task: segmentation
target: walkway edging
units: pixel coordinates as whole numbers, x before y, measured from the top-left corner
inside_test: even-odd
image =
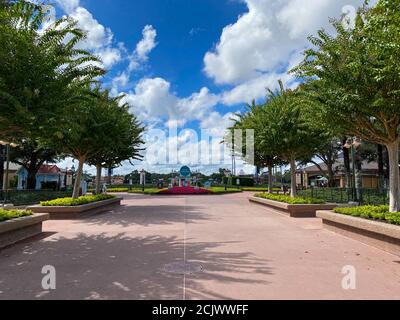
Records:
[[[382,222],[356,217],[339,214],[332,211],[318,211],[316,216],[323,220],[324,227],[329,230],[348,237],[366,244],[396,255],[400,257],[400,226],[398,226]]]
[[[268,207],[275,209],[284,213],[288,215],[293,218],[315,218],[317,210],[332,210],[338,206],[335,204],[299,204],[289,204],[281,202],[255,197],[254,196],[249,198],[249,201],[255,203]]]

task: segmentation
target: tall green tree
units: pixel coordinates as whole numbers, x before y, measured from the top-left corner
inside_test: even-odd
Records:
[[[304,61],[295,71],[297,75],[310,81],[318,81],[321,89],[318,93],[326,102],[324,110],[326,118],[333,122],[349,135],[355,136],[367,141],[386,146],[389,155],[390,171],[390,212],[400,211],[399,163],[400,123],[400,67],[398,63],[400,56],[400,1],[378,0],[375,6],[371,8],[366,5],[359,10],[354,29],[345,28],[340,21],[332,22],[337,34],[333,36],[322,30],[318,32],[318,36],[309,38],[314,48],[306,51]]]
[[[108,90],[101,92],[98,88],[96,92],[98,96],[96,112],[95,116],[98,122],[104,129],[104,131],[99,130],[96,134],[91,135],[92,141],[92,145],[95,146],[94,151],[88,155],[88,164],[95,166],[97,171],[96,178],[96,193],[100,193],[100,183],[102,168],[110,168],[119,166],[122,162],[127,161],[139,160],[143,159],[140,153],[145,149],[141,147],[143,143],[142,136],[144,128],[134,115],[129,113],[129,105],[120,101],[125,97],[121,96],[115,98],[111,97]]]
[[[79,103],[68,106],[69,114],[64,121],[65,125],[61,125],[60,129],[62,133],[60,137],[57,141],[59,148],[69,155],[77,159],[79,163],[76,175],[74,187],[73,198],[78,198],[80,190],[81,180],[84,164],[88,163],[96,166],[98,170],[98,179],[101,174],[101,167],[115,166],[126,160],[141,158],[139,154],[140,150],[139,146],[142,144],[141,135],[143,131],[142,127],[135,117],[129,113],[129,106],[125,104],[119,105],[119,98],[115,99],[109,98],[108,93],[101,93],[98,88],[93,89],[87,88],[82,90],[81,94],[87,97]],[[97,183],[97,190],[99,190],[98,181]]]
[[[34,190],[36,186],[36,176],[39,170],[43,164],[47,162],[54,163],[60,160],[61,158],[59,154],[55,149],[39,146],[37,142],[24,139],[17,147],[12,149],[10,153],[10,157],[11,161],[22,166],[27,172],[27,183],[26,188],[30,190]]]
[[[247,111],[243,114],[238,114],[234,124],[230,130],[230,135],[235,138],[235,131],[240,129],[243,134],[248,130],[254,130],[254,159],[250,159],[255,162],[251,164],[261,168],[268,168],[268,192],[273,193],[273,168],[277,165],[282,163],[277,154],[275,142],[276,142],[275,137],[272,133],[268,135],[261,134],[269,124],[269,120],[265,113],[264,105],[257,105],[254,100],[252,104],[247,106]],[[234,139],[233,139],[234,148],[243,156],[244,154],[244,159],[248,164],[249,162],[248,156],[246,152],[247,150],[246,139],[240,138],[240,144]]]
[[[104,70],[94,65],[100,61],[87,51],[76,49],[76,44],[85,39],[85,33],[77,27],[77,22],[69,18],[61,18],[45,29],[44,24],[48,17],[43,11],[41,6],[21,0],[7,7],[0,7],[0,138],[7,140],[13,140],[18,143],[23,139],[35,140],[40,143],[40,138],[59,134],[57,128],[66,106],[79,100],[79,88],[93,82],[96,77],[104,74]]]
[[[242,116],[236,124],[239,127],[255,129],[255,148],[258,161],[262,162],[265,161],[272,171],[271,165],[281,161],[290,164],[291,174],[291,196],[296,198],[297,192],[297,183],[296,179],[297,163],[303,159],[312,159],[318,149],[325,140],[325,133],[316,126],[310,125],[308,114],[305,110],[304,105],[304,100],[299,90],[294,90],[285,89],[282,82],[279,80],[279,89],[274,92],[270,90],[265,105],[253,106],[246,115]]]
[[[58,153],[45,142],[61,135],[58,128],[60,122],[64,119],[63,115],[67,105],[79,101],[79,88],[93,82],[96,77],[101,75],[105,72],[93,64],[100,61],[87,51],[75,49],[76,44],[85,39],[85,33],[77,27],[77,23],[69,18],[63,18],[56,21],[50,26],[44,29],[44,22],[48,19],[41,6],[25,1],[17,1],[0,7],[0,82],[0,139],[15,141],[20,147],[13,152],[13,160],[26,168],[28,172],[28,188],[34,188],[37,171],[45,161],[52,161]]]

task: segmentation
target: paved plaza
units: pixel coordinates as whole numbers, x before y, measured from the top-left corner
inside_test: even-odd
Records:
[[[45,223],[43,236],[0,251],[0,299],[400,299],[400,258],[374,248],[323,229],[321,221],[317,219],[292,219],[264,207],[248,203],[248,193],[219,196],[158,196],[124,195],[123,206],[109,212],[82,220],[68,221],[50,221]],[[56,270],[56,290],[44,291],[41,284],[43,276],[41,272],[44,265],[54,266]],[[356,268],[357,290],[343,290],[342,285],[342,268],[349,265]]]

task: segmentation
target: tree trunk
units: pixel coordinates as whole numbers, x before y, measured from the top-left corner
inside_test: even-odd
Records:
[[[334,163],[330,162],[327,163],[328,177],[328,186],[332,188],[336,187],[336,183],[334,169],[333,170]]]
[[[78,169],[76,173],[76,175],[73,193],[73,199],[78,199],[80,195],[81,178],[82,178],[84,162],[86,161],[85,157],[82,157],[78,159],[79,161]]]
[[[97,195],[101,193],[101,188],[100,184],[101,180],[102,167],[101,165],[97,165],[96,168],[97,173],[96,174],[96,183],[95,192]]]
[[[4,146],[0,145],[0,190],[3,190],[4,170],[5,162],[4,156],[3,158],[5,151]]]
[[[269,178],[268,187],[268,193],[271,194],[273,193],[273,167],[274,166],[270,165],[268,167],[268,180]]]
[[[399,163],[399,140],[397,139],[396,141],[390,144],[386,145],[388,150],[389,159],[390,175],[390,212],[400,212],[400,205],[399,201],[400,195],[399,180],[400,176]]]
[[[297,167],[296,165],[296,161],[294,157],[293,156],[290,162],[291,170],[291,197],[293,197],[293,198],[297,196],[297,192],[296,175],[296,171]]]
[[[362,190],[363,186],[362,171],[362,164],[361,147],[359,147],[354,149],[355,165],[354,171],[355,173],[355,183],[356,197],[356,201],[361,203],[362,201]]]
[[[28,174],[27,178],[27,182],[26,189],[29,190],[35,190],[36,188],[36,176],[38,171],[37,170],[33,171],[31,170],[27,170]]]
[[[109,167],[108,170],[108,183],[111,187],[112,183],[112,177],[113,171],[112,167]]]

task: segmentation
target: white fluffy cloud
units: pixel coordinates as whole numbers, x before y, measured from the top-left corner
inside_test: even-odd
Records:
[[[142,32],[143,37],[137,44],[136,48],[134,52],[130,57],[129,71],[132,71],[140,67],[141,63],[148,61],[148,56],[153,49],[157,46],[156,40],[157,32],[152,25],[146,25]]]
[[[78,48],[92,51],[95,54],[103,61],[102,66],[107,69],[109,69],[122,60],[121,45],[115,46],[113,44],[113,33],[110,28],[107,28],[100,24],[87,9],[81,6],[79,0],[57,0],[58,5],[62,8],[63,11],[78,22],[78,26],[87,33],[86,35],[86,39],[77,45]]]
[[[148,59],[148,54],[155,48],[157,44],[155,40],[156,40],[157,33],[155,29],[150,25],[146,25],[143,30],[142,32],[143,36],[143,39],[137,44],[136,49],[137,56],[142,60],[144,60],[144,61]]]
[[[246,102],[252,99],[259,98],[265,95],[265,87],[273,86],[278,79],[283,78],[288,81],[293,80],[284,75],[288,69],[288,61],[299,58],[299,54],[308,44],[307,36],[313,34],[322,27],[329,28],[329,17],[341,17],[345,6],[352,5],[356,7],[362,4],[363,0],[288,0],[284,1],[270,0],[244,0],[248,7],[248,12],[240,16],[235,24],[226,26],[223,30],[219,41],[214,49],[206,53],[204,60],[204,72],[218,84],[226,84],[236,86],[234,89],[223,94],[224,103],[231,104]]]
[[[171,84],[163,78],[144,78],[137,83],[134,90],[126,95],[126,101],[131,105],[133,113],[137,115],[142,120],[158,122],[162,120],[167,122],[170,121],[178,121],[181,126],[188,121],[201,119],[219,102],[219,97],[209,92],[208,88],[202,88],[199,92],[193,93],[190,97],[181,98],[171,91]]]
[[[78,0],[56,0],[57,4],[68,14],[74,11],[80,5],[80,1]]]

